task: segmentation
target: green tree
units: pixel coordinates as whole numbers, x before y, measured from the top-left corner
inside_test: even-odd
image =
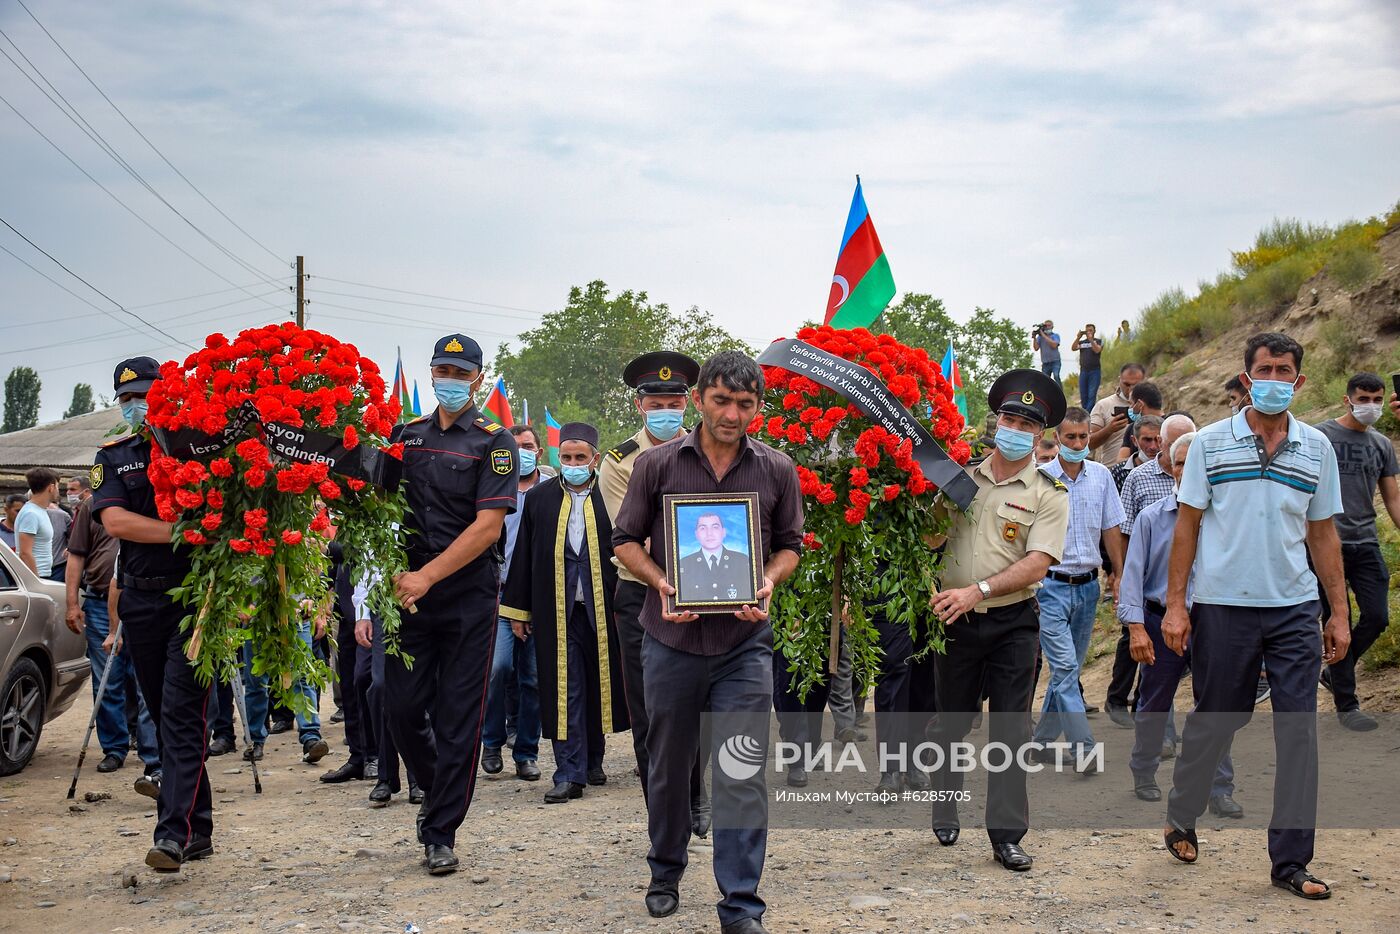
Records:
[[[90,413],[95,410],[95,405],[92,387],[84,382],[75,385],[70,405],[63,415],[64,419]]]
[[[752,349],[723,330],[707,313],[693,307],[679,315],[663,303],[651,303],[646,292],[623,291],[612,295],[604,282],[596,280],[583,287],[572,287],[565,308],[546,315],[538,326],[520,334],[517,348],[504,343],[498,347],[491,369],[505,378],[512,400],[529,399],[536,419],[542,422],[545,405],[563,421],[565,416],[588,420],[598,428],[605,447],[635,432],[639,424],[633,405],[634,394],[621,380],[622,371],[632,358],[649,351],[665,349],[681,351],[701,361],[722,349],[739,349],[752,354]]]
[[[16,367],[10,373],[5,382],[5,394],[3,416],[3,427],[0,427],[0,433],[6,433],[31,427],[37,424],[38,419],[41,382],[36,371],[28,367]]]

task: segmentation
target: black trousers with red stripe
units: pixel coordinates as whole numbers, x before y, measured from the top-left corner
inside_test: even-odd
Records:
[[[406,767],[425,793],[426,815],[423,827],[423,844],[455,846],[455,833],[464,820],[473,796],[481,747],[480,741],[497,621],[497,586],[494,575],[469,567],[469,580],[461,573],[434,586],[418,603],[418,614],[402,613],[399,634],[400,650],[413,658],[410,669],[399,656],[385,657],[385,718]]]
[[[185,847],[195,838],[212,837],[212,808],[210,784],[205,766],[209,715],[212,711],[211,687],[199,683],[183,649],[187,635],[180,630],[180,622],[189,611],[164,594],[123,588],[119,604],[123,640],[129,646],[141,691],[159,736],[162,778],[153,840],[172,840]]]

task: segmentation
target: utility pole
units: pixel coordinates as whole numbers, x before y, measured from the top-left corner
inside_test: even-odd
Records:
[[[305,327],[305,288],[304,257],[299,255],[296,258],[296,322],[299,327]]]

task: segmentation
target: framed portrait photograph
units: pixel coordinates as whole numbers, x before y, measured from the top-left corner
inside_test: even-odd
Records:
[[[720,494],[667,495],[663,497],[666,567],[667,582],[677,591],[666,600],[666,612],[731,613],[753,604],[762,580],[759,539],[758,493],[726,493]]]

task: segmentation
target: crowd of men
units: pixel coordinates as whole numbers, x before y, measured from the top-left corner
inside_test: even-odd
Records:
[[[303,636],[314,645],[331,625],[338,630],[338,704],[350,755],[323,783],[374,780],[369,802],[384,807],[407,785],[429,874],[455,872],[457,833],[470,809],[478,772],[502,773],[507,746],[519,781],[540,781],[539,743],[551,739],[554,771],[544,802],[565,805],[609,781],[603,766],[606,735],[630,729],[651,844],[645,908],[657,918],[677,910],[690,837],[712,832],[703,713],[777,713],[784,740],[814,742],[807,714],[831,706],[839,742],[857,740],[866,689],[852,690],[848,651],[828,682],[800,698],[768,621],[768,597],[799,567],[804,513],[792,459],[745,433],[763,403],[764,371],[743,353],[720,352],[702,364],[666,350],[640,356],[620,376],[635,392],[639,431],[609,450],[589,423],[562,426],[557,470],[542,463],[543,440],[531,425],[504,429],[476,409],[484,368],[478,343],[459,333],[438,340],[430,363],[436,409],[393,433],[403,443],[409,570],[392,581],[403,612],[398,637],[413,666],[385,652],[382,622],[366,607],[371,574],[349,566],[332,541],[332,617],[303,621]],[[1354,662],[1387,626],[1388,571],[1379,549],[1373,503],[1378,488],[1392,520],[1400,521],[1394,446],[1372,428],[1390,395],[1378,376],[1361,372],[1349,382],[1340,417],[1311,428],[1287,413],[1303,380],[1303,347],[1281,333],[1251,337],[1229,392],[1232,417],[1199,428],[1188,412],[1171,411],[1141,364],[1124,364],[1109,395],[1069,407],[1054,371],[1010,370],[989,390],[989,421],[969,470],[978,494],[965,512],[941,503],[948,534],[929,543],[943,570],[930,610],[948,627],[947,652],[918,658],[907,627],[870,607],[884,651],[873,697],[880,712],[928,714],[928,738],[945,745],[963,740],[986,705],[991,738],[1050,761],[1062,736],[1082,771],[1094,739],[1079,678],[1101,602],[1113,602],[1123,631],[1105,706],[1113,723],[1135,729],[1131,787],[1145,802],[1163,799],[1155,778],[1162,759],[1177,757],[1163,835],[1175,859],[1196,860],[1195,822],[1205,810],[1235,818],[1229,730],[1192,713],[1178,732],[1171,712],[1178,683],[1190,666],[1198,712],[1248,712],[1268,689],[1276,711],[1315,712],[1318,678],[1332,691],[1342,725],[1361,732],[1377,725],[1357,704]],[[242,685],[200,686],[183,654],[182,609],[167,593],[183,579],[189,560],[154,510],[144,398],[159,373],[150,357],[119,363],[113,385],[133,433],[99,451],[91,480],[68,484],[79,503],[67,543],[68,623],[86,629],[95,665],[114,647],[108,626],[122,620],[121,668],[98,707],[103,772],[120,768],[135,733],[146,769],[138,788],[159,801],[148,865],[165,872],[214,852],[206,757],[235,751],[231,710],[246,708],[247,759],[261,758],[266,732],[292,728],[292,712],[267,709],[266,686],[245,667]],[[757,592],[738,609],[703,616],[678,606],[663,533],[666,496],[757,493]],[[758,893],[768,831],[715,824],[713,861],[725,934],[761,932],[765,905]],[[1032,868],[1025,770],[991,774],[986,821],[995,861],[1013,872]],[[1316,732],[1280,740],[1275,809],[1311,815],[1316,802]],[[931,825],[941,845],[957,844],[960,773],[944,764],[930,774],[913,765],[880,775],[881,790],[940,790]],[[50,513],[58,478],[35,471],[31,501],[8,523],[29,566],[55,575],[56,547],[32,516]],[[1273,883],[1307,899],[1331,893],[1310,873],[1312,830],[1270,831]],[[696,530],[707,574],[723,574],[723,525]],[[766,809],[764,773],[723,791],[730,804]],[[294,721],[309,764],[328,752],[314,714]],[[1048,682],[1035,726],[1029,713],[1041,668]],[[1103,352],[1089,327],[1075,336],[1076,350]],[[1060,342],[1048,321],[1034,335],[1039,348]],[[1361,609],[1354,632],[1349,622],[1348,586]],[[807,783],[799,766],[785,780]]]

